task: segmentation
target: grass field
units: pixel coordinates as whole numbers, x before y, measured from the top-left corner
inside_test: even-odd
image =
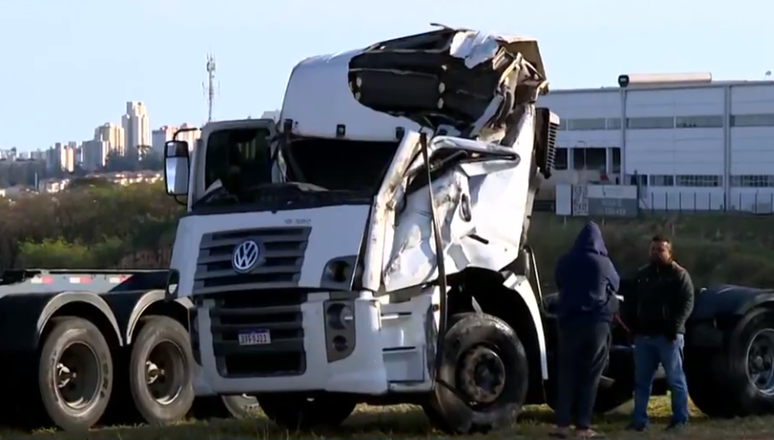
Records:
[[[334,432],[303,433],[290,433],[276,428],[271,422],[260,416],[253,420],[215,420],[208,422],[188,422],[166,428],[134,427],[107,428],[93,431],[88,437],[92,439],[129,440],[197,440],[296,439],[426,439],[441,439],[449,437],[432,429],[419,408],[407,405],[386,407],[359,407],[343,426]],[[774,439],[774,417],[711,421],[704,418],[694,408],[692,424],[680,433],[668,434],[662,431],[669,417],[669,398],[657,397],[651,401],[650,413],[653,419],[651,428],[646,433],[632,433],[622,431],[628,420],[628,408],[624,407],[597,420],[595,426],[612,439],[718,439],[742,439],[751,440]],[[509,430],[495,434],[472,436],[481,439],[548,439],[548,433],[552,427],[553,413],[547,407],[528,407],[522,416],[520,423]],[[83,437],[61,433],[41,431],[26,435],[15,432],[0,433],[0,439],[28,440],[37,439],[59,440],[64,439],[82,439]]]

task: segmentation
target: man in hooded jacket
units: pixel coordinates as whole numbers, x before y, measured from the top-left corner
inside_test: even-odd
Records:
[[[616,296],[619,286],[619,276],[608,255],[600,229],[594,222],[588,222],[580,232],[571,250],[559,260],[555,272],[556,281],[559,291],[556,307],[559,332],[559,344],[558,397],[556,407],[556,429],[552,435],[560,438],[569,436],[569,426],[574,420],[578,436],[585,438],[593,438],[602,436],[592,430],[590,424],[597,388],[609,354],[610,323],[618,310],[618,300]]]

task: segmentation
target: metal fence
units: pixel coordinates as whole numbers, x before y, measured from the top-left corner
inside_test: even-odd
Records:
[[[640,211],[677,212],[686,213],[695,212],[708,213],[712,212],[723,213],[756,214],[774,214],[774,193],[769,192],[753,193],[738,193],[729,197],[725,194],[692,192],[665,193],[652,191],[639,197]]]

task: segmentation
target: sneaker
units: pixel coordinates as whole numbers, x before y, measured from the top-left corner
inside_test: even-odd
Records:
[[[664,429],[667,431],[679,431],[686,427],[687,423],[688,422],[670,422],[668,426]]]
[[[624,430],[629,431],[641,432],[645,431],[646,427],[646,426],[638,424],[633,423],[629,423]]]
[[[556,428],[552,430],[549,434],[550,437],[555,438],[562,439],[566,439],[570,437],[570,431],[568,427],[556,427]]]

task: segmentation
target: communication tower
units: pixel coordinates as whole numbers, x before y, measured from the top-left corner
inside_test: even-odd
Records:
[[[220,85],[215,81],[216,65],[215,59],[212,54],[208,54],[206,62],[207,80],[206,82],[202,84],[208,107],[208,122],[212,121],[214,101]]]

